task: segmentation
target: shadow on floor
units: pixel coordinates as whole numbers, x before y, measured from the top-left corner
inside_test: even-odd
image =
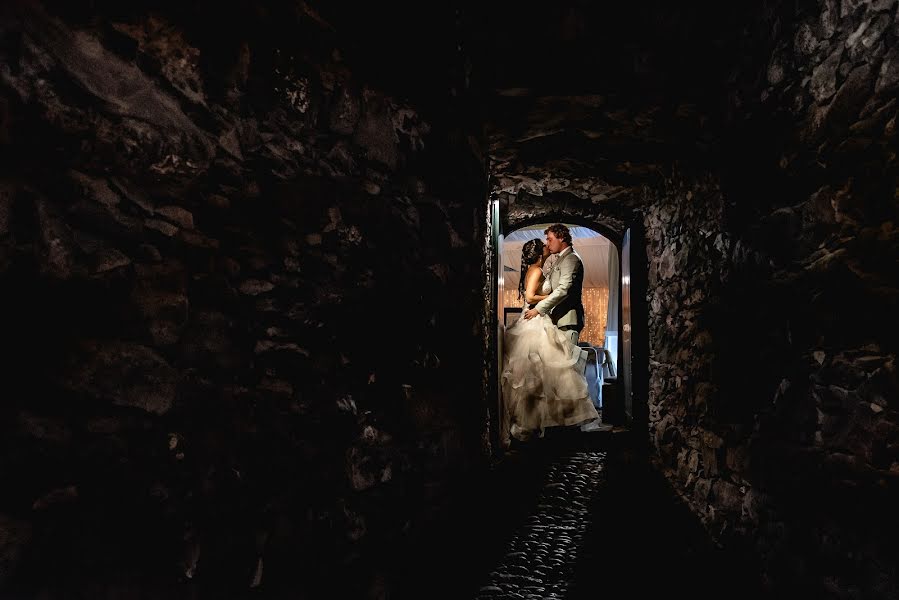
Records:
[[[607,461],[606,482],[593,499],[593,520],[585,536],[585,543],[578,561],[577,575],[567,599],[596,598],[598,588],[612,587],[625,591],[628,597],[688,597],[694,600],[727,598],[736,600],[765,598],[757,573],[757,568],[751,560],[734,549],[726,551],[716,547],[697,518],[675,494],[664,477],[645,463],[621,453],[610,453]]]

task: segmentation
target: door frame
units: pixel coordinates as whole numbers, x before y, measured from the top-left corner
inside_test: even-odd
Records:
[[[598,220],[558,211],[549,211],[519,219],[510,219],[499,198],[490,197],[488,201],[486,252],[487,321],[486,331],[488,338],[485,344],[488,354],[485,358],[486,368],[486,395],[488,411],[488,438],[492,455],[497,456],[504,452],[500,437],[503,421],[499,378],[501,369],[501,340],[499,340],[501,307],[499,278],[502,274],[500,242],[510,232],[539,223],[566,223],[589,228],[608,238],[618,251],[619,279],[622,275],[624,231],[629,231],[631,238],[631,266],[630,281],[631,303],[631,366],[632,396],[629,403],[625,398],[625,405],[631,407],[630,413],[625,414],[625,425],[632,429],[641,425],[648,427],[648,310],[645,300],[645,295],[648,273],[642,222],[637,217],[624,223],[624,229],[619,230]],[[622,295],[623,286],[619,281],[619,325],[618,348],[619,366],[623,357],[623,333],[624,321]]]

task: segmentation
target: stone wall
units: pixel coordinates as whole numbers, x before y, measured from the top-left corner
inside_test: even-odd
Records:
[[[771,588],[824,597],[895,598],[899,590],[895,509],[899,484],[899,424],[896,361],[899,238],[895,141],[899,21],[894,0],[875,2],[768,3],[764,21],[746,30],[746,63],[735,70],[725,121],[729,133],[715,159],[700,167],[676,165],[663,185],[649,190],[651,208],[645,213],[650,262],[651,436],[668,476],[719,540],[755,550]]]
[[[265,8],[161,4],[154,10],[97,3],[92,13],[66,3],[13,2],[4,6],[0,28],[0,145],[0,262],[5,398],[0,410],[0,583],[14,594],[124,596],[139,589],[142,597],[223,597],[254,589],[313,597],[380,597],[396,584],[421,528],[439,515],[446,487],[483,457],[484,410],[481,404],[481,235],[484,198],[482,164],[472,151],[462,116],[447,97],[430,113],[371,84],[342,59],[340,34],[306,3],[271,3]]]
[[[568,174],[558,171],[535,169],[527,173],[516,173],[503,171],[503,165],[493,164],[494,171],[489,184],[491,198],[499,201],[503,228],[507,233],[526,225],[555,219],[567,222],[576,222],[595,225],[597,230],[609,236],[619,244],[626,229],[635,219],[635,207],[643,197],[639,185],[613,184],[599,176]]]

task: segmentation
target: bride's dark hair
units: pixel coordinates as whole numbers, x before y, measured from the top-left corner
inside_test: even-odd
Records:
[[[519,293],[517,297],[521,298],[524,294],[525,284],[525,278],[528,267],[539,259],[543,252],[544,243],[541,239],[535,238],[527,242],[523,245],[521,259],[521,274],[518,289]]]

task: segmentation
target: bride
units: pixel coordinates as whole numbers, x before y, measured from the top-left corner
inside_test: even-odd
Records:
[[[526,441],[534,436],[543,437],[545,427],[578,425],[600,418],[589,397],[586,380],[583,374],[582,349],[571,343],[567,335],[555,326],[546,314],[527,320],[521,317],[505,331],[502,382],[502,391],[510,435],[520,441]],[[524,244],[522,251],[519,297],[523,296],[530,309],[551,293],[541,268],[549,254],[549,248],[539,239],[532,239]]]

